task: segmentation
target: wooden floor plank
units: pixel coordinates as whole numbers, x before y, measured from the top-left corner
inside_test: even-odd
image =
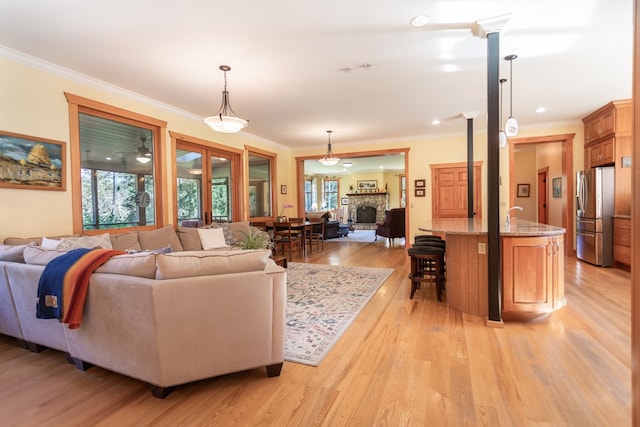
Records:
[[[269,379],[262,368],[183,385],[163,400],[155,399],[143,383],[96,367],[84,372],[67,363],[63,354],[49,349],[37,354],[21,348],[15,339],[0,335],[0,418],[3,426],[66,425],[132,426],[221,425],[251,426],[490,425],[510,426],[533,425],[631,425],[630,276],[627,271],[610,268],[598,268],[569,257],[565,261],[567,306],[543,320],[525,324],[505,322],[503,328],[486,327],[486,318],[464,315],[436,301],[435,288],[425,283],[409,300],[409,259],[398,238],[392,248],[387,241],[378,244],[325,242],[325,251],[308,255],[305,262],[395,269],[392,274],[317,368],[285,361],[281,376]]]

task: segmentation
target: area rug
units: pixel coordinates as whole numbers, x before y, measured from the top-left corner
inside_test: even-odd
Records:
[[[344,242],[355,242],[376,243],[380,241],[386,239],[378,238],[378,241],[375,241],[375,230],[355,230],[349,233],[344,237],[338,238],[337,241]]]
[[[287,301],[285,360],[315,366],[319,364],[366,304],[394,270],[389,269],[362,267],[353,267],[298,263],[289,263],[287,270]]]

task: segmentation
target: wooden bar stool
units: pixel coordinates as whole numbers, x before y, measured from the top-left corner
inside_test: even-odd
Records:
[[[416,290],[420,287],[420,283],[427,282],[435,282],[436,288],[437,300],[441,303],[444,290],[445,270],[445,245],[444,241],[426,239],[418,242],[407,251],[411,259],[411,272],[409,276],[411,283],[410,299],[413,299]]]

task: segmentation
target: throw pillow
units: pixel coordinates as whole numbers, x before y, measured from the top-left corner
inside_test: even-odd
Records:
[[[111,241],[108,233],[97,235],[89,235],[64,238],[55,249],[67,251],[80,248],[95,248],[112,249]]]
[[[138,234],[138,239],[140,243],[141,249],[146,250],[161,249],[170,246],[173,252],[179,251],[183,251],[183,248],[177,235],[172,225],[168,225],[158,229],[146,231],[141,230]]]
[[[133,230],[135,231],[125,233],[117,234],[113,234],[110,236],[111,242],[113,249],[125,251],[131,250],[136,251],[140,251],[141,247],[138,238],[138,230]]]
[[[202,249],[207,250],[225,248],[227,245],[223,229],[219,228],[211,228],[207,229],[197,229],[198,235],[199,233]]]
[[[242,241],[245,237],[247,235],[250,233],[251,229],[250,223],[247,221],[242,222],[233,222],[228,224],[232,234],[233,241],[230,245],[235,245]]]
[[[46,249],[56,249],[62,241],[62,240],[51,239],[43,236],[42,241],[40,246],[41,246]]]
[[[200,237],[196,228],[185,227],[179,226],[177,230],[177,234],[182,246],[185,251],[201,250],[203,249],[201,243]]]

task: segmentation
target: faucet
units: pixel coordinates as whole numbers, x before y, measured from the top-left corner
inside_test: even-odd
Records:
[[[509,208],[507,212],[506,219],[506,224],[510,224],[511,220],[510,213],[512,210],[518,210],[522,211],[523,209],[522,207],[518,206],[514,206],[510,208]]]

